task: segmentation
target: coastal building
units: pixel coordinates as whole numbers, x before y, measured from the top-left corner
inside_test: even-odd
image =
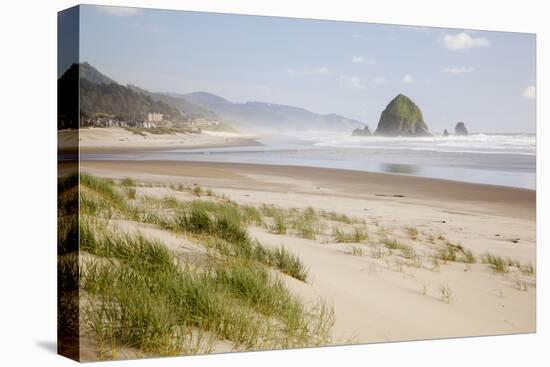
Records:
[[[141,128],[156,128],[157,126],[158,125],[154,122],[147,120],[149,121],[142,121],[136,122],[136,125],[134,126]]]
[[[147,122],[151,123],[162,122],[164,117],[162,113],[154,112],[149,112],[147,118]]]

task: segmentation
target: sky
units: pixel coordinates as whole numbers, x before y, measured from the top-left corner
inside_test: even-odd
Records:
[[[123,84],[132,84],[156,92],[186,93],[204,91],[219,95],[233,102],[259,101],[297,106],[319,113],[335,113],[362,121],[374,130],[384,107],[399,93],[408,95],[421,109],[431,132],[452,131],[457,121],[464,121],[471,132],[536,132],[536,38],[534,34],[499,32],[302,19],[84,5],[80,9],[80,62],[87,61],[108,76]]]

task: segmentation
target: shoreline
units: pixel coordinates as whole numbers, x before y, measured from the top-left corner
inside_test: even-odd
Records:
[[[159,151],[166,152],[185,149],[202,149],[228,147],[237,147],[254,146],[263,145],[254,138],[226,138],[226,140],[217,142],[211,142],[193,145],[165,145],[151,146],[149,145],[124,147],[124,146],[115,147],[111,146],[80,146],[80,153],[90,154],[99,153],[103,154],[110,153],[134,153]]]

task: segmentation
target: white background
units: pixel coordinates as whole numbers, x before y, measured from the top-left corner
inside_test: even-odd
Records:
[[[0,366],[66,366],[74,363],[55,354],[56,322],[56,12],[78,3],[74,1],[50,0],[35,1],[11,0],[2,2],[0,14],[0,73],[0,153]],[[543,87],[548,86],[550,38],[548,14],[543,0],[501,1],[462,0],[458,1],[401,0],[369,1],[334,0],[329,2],[296,0],[195,0],[150,0],[118,1],[95,1],[104,4],[314,18],[464,28],[529,32],[537,33],[538,164],[537,247],[537,334],[353,346],[272,352],[263,352],[119,362],[105,362],[102,366],[134,365],[139,366],[250,366],[339,365],[470,366],[475,365],[498,366],[529,366],[548,365],[550,340],[548,309],[548,252],[544,248],[548,233],[548,189],[548,170],[544,163],[548,150],[543,142],[550,143],[543,109],[549,106]]]

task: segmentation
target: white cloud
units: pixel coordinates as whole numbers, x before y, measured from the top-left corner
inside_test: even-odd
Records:
[[[448,34],[443,37],[442,41],[445,48],[452,50],[460,50],[478,47],[489,47],[490,43],[488,39],[484,37],[473,37],[468,33],[463,32],[456,34]]]
[[[365,63],[371,65],[376,63],[374,59],[368,59],[362,56],[353,56],[351,60],[352,63]]]
[[[378,84],[384,84],[386,82],[386,78],[385,78],[382,76],[378,76],[372,79],[372,81],[373,83]]]
[[[293,68],[289,68],[285,70],[286,73],[292,75],[298,74],[303,75],[326,75],[330,73],[329,69],[327,67],[321,66],[323,67],[320,67],[308,69],[297,70]]]
[[[140,9],[138,8],[127,7],[117,6],[97,6],[97,7],[99,11],[109,15],[123,17],[136,15],[140,13]]]
[[[470,66],[470,67],[461,66],[459,67],[447,67],[442,69],[442,72],[456,75],[458,74],[469,73],[475,71],[475,68]]]
[[[365,87],[361,82],[361,78],[357,76],[349,76],[351,77],[344,76],[340,76],[339,78],[340,82],[340,86],[344,88],[357,89],[364,89]]]
[[[413,83],[415,80],[415,78],[411,75],[408,74],[404,76],[403,77],[401,81],[405,83]]]
[[[522,95],[524,98],[531,99],[535,99],[536,97],[536,88],[534,85],[530,85],[523,90]]]
[[[271,88],[269,86],[261,85],[259,86],[257,86],[256,89],[261,92],[267,92],[271,91]]]

